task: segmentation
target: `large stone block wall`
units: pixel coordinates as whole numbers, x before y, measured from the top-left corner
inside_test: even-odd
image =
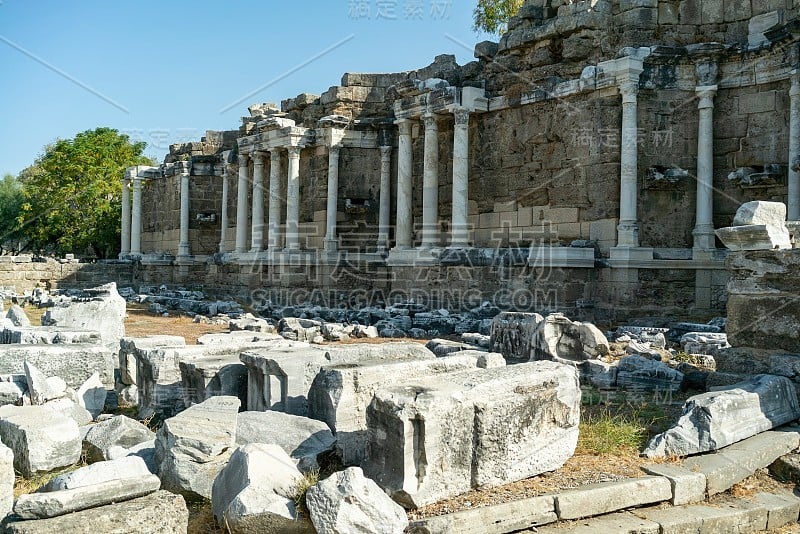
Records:
[[[64,262],[49,258],[34,258],[28,254],[20,256],[0,256],[0,287],[11,288],[20,293],[38,288],[51,290],[61,288],[87,288],[114,281],[120,286],[130,286],[138,284],[139,280],[135,264],[128,262],[101,261],[96,263]]]

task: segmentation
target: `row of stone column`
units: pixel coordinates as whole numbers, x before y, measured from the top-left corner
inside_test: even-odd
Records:
[[[135,174],[131,176],[126,175],[122,181],[122,217],[121,240],[121,250],[120,257],[135,256],[141,255],[142,206],[142,186],[143,178]],[[131,188],[133,193],[131,196]]]
[[[469,162],[468,158],[469,144],[469,110],[461,106],[453,109],[454,119],[452,212],[450,246],[459,248],[468,246],[468,196]],[[439,152],[438,121],[436,114],[429,112],[422,117],[424,128],[423,205],[423,216],[420,248],[427,249],[439,246],[438,194],[439,184],[438,170],[439,164]],[[413,119],[402,119],[395,122],[399,128],[398,151],[398,165],[397,208],[395,237],[396,241],[395,247],[399,250],[412,248],[413,230],[412,201],[412,170],[413,166],[412,143],[412,133]]]

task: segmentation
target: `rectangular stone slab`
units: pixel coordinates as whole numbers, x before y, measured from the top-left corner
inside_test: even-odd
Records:
[[[672,490],[669,480],[663,477],[646,476],[640,478],[594,484],[583,487],[579,489],[566,491],[556,495],[556,509],[560,519],[576,519],[604,514],[626,508],[670,500],[672,496]]]
[[[572,455],[577,442],[580,394],[576,367],[546,361],[511,366],[460,372],[411,381],[377,391],[367,410],[368,441],[363,470],[398,502],[407,507],[417,507],[465,492],[475,487],[497,486],[559,468]]]
[[[114,389],[114,372],[116,353],[103,345],[67,344],[55,345],[4,345],[0,351],[0,375],[11,374],[24,374],[23,362],[27,360],[35,366],[47,376],[57,376],[61,378],[71,387],[77,390],[96,370],[99,374],[101,380],[107,389]]]
[[[22,519],[43,519],[55,517],[70,513],[144,496],[157,491],[162,483],[156,475],[146,475],[140,477],[120,479],[72,489],[21,495],[14,504],[13,512]]]

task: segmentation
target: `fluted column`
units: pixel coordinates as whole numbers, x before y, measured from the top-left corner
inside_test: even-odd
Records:
[[[791,86],[789,94],[790,98],[790,115],[789,132],[788,193],[787,205],[788,209],[788,220],[795,221],[800,220],[800,168],[797,167],[800,165],[800,75],[795,71],[792,76],[791,81]]]
[[[339,170],[339,164],[340,146],[331,146],[329,150],[328,165],[327,192],[326,221],[326,233],[324,239],[324,250],[328,252],[332,252],[336,251],[338,247],[336,226],[337,222],[338,194]]]
[[[409,249],[412,244],[412,166],[413,162],[412,143],[412,124],[410,119],[397,120],[399,129],[398,144],[398,171],[397,200],[395,248],[400,249]]]
[[[263,250],[264,236],[264,198],[265,156],[263,152],[258,151],[253,153],[253,161],[254,165],[253,176],[252,211],[251,232],[251,252],[259,252]]]
[[[190,256],[189,232],[190,192],[190,164],[187,162],[180,162],[180,219],[179,242],[177,256],[182,257]]]
[[[300,191],[299,165],[301,148],[298,146],[290,146],[288,149],[288,165],[287,198],[286,233],[286,249],[291,251],[300,250],[299,235],[299,213]]]
[[[637,109],[638,75],[635,80],[624,81],[620,86],[622,98],[621,159],[620,176],[620,218],[618,228],[617,247],[639,247],[639,231],[637,217],[637,195],[638,151]]]
[[[380,152],[381,156],[380,179],[379,204],[379,224],[376,253],[383,253],[387,250],[389,237],[390,219],[390,209],[391,196],[390,192],[391,172],[391,164],[392,146],[380,146]]]
[[[248,210],[248,194],[250,178],[249,173],[249,157],[241,153],[238,157],[239,171],[238,170],[237,204],[236,234],[235,243],[235,252],[240,253],[246,252],[247,248]]]
[[[131,203],[130,178],[126,176],[122,179],[121,212],[121,251],[119,257],[122,258],[130,255],[131,243]]]
[[[223,253],[227,252],[226,241],[228,227],[229,223],[228,210],[229,188],[229,178],[227,173],[228,167],[227,162],[223,162],[222,187],[220,219],[221,232],[219,246],[219,252]]]
[[[269,195],[269,212],[268,235],[268,249],[279,249],[282,243],[280,231],[281,207],[281,149],[277,148],[270,149],[270,172]]]
[[[423,183],[423,215],[421,248],[431,248],[438,245],[438,166],[439,162],[438,131],[437,116],[431,112],[424,116],[424,160]]]
[[[714,97],[717,90],[717,85],[696,87],[696,93],[699,97],[698,106],[699,113],[698,130],[698,142],[696,179],[697,183],[696,204],[696,223],[692,233],[694,237],[694,248],[700,250],[711,250],[715,248],[713,217],[713,122]]]
[[[454,128],[453,165],[452,212],[451,237],[451,247],[468,247],[468,193],[469,171],[469,110],[459,107],[454,110],[455,123]]]
[[[131,229],[131,247],[130,254],[133,256],[140,256],[142,252],[141,247],[142,217],[142,184],[143,178],[137,175],[133,177],[132,191],[133,189],[132,202]]]

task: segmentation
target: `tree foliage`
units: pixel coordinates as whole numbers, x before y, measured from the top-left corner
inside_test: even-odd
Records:
[[[18,218],[23,198],[20,184],[16,177],[10,174],[6,174],[0,182],[0,252],[16,249],[20,236]]]
[[[33,165],[20,173],[23,200],[18,220],[24,234],[35,248],[61,253],[85,254],[91,252],[101,257],[109,257],[119,250],[121,207],[121,180],[125,167],[152,162],[142,154],[147,144],[143,142],[132,143],[128,136],[108,127],[78,133],[74,139],[60,140],[45,147],[44,152]]]
[[[474,27],[475,30],[482,31],[493,34],[501,34],[506,30],[508,21],[512,16],[516,15],[524,2],[524,0],[478,0],[477,5],[473,13]]]

